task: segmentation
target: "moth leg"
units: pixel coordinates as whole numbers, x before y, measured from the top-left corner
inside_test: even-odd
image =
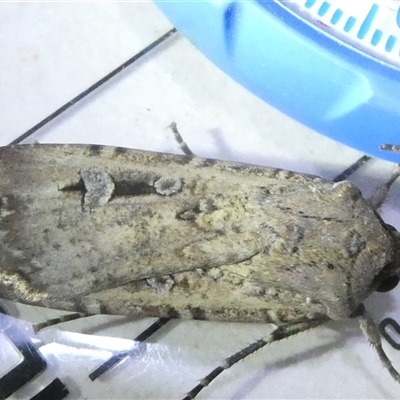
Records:
[[[382,206],[387,197],[391,187],[396,180],[400,175],[400,164],[397,164],[394,169],[388,181],[383,184],[378,186],[375,190],[373,194],[367,199],[373,207],[377,210]],[[400,146],[387,144],[380,145],[380,150],[385,150],[394,152],[400,154]]]
[[[58,317],[56,318],[49,319],[43,322],[35,324],[32,324],[33,329],[35,333],[36,333],[43,329],[60,323],[69,321],[81,318],[88,316],[87,315],[80,313],[70,313]],[[0,303],[0,314],[9,315],[10,315],[6,308],[4,308]]]
[[[171,129],[174,134],[175,138],[179,145],[181,149],[184,153],[185,154],[189,156],[194,156],[194,154],[190,149],[186,143],[183,139],[177,128],[177,124],[174,122],[172,122],[168,127]]]
[[[396,381],[400,383],[400,375],[397,370],[393,367],[392,363],[382,348],[382,344],[379,330],[372,318],[364,309],[363,312],[359,315],[360,321],[360,327],[362,331],[371,345],[373,346],[376,351],[383,366],[388,370],[390,374]]]
[[[189,400],[194,399],[201,390],[206,387],[217,377],[224,371],[228,369],[241,360],[245,358],[268,344],[287,338],[296,334],[316,327],[326,322],[329,319],[319,319],[317,320],[313,320],[289,324],[280,326],[271,333],[269,337],[260,339],[229,357],[225,359],[223,363],[202,379],[199,384],[186,394],[183,400]]]
[[[72,313],[70,314],[62,315],[62,316],[55,318],[49,319],[43,322],[35,324],[33,324],[33,329],[35,333],[36,333],[45,328],[56,325],[57,324],[70,321],[77,319],[86,317],[87,315],[79,313]]]

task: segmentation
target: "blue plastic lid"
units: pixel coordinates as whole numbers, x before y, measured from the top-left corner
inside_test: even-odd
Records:
[[[198,1],[176,0],[172,2],[154,1],[177,28],[184,35],[213,62],[237,81],[264,100],[289,116],[317,131],[373,156],[399,161],[398,155],[380,151],[379,146],[384,143],[400,144],[400,21],[398,5],[368,1],[358,2],[341,2],[342,8],[334,5],[335,1],[309,0],[286,2],[266,0],[233,2],[229,1]]]

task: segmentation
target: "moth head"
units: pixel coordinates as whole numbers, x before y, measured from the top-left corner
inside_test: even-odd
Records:
[[[396,245],[396,253],[395,258],[392,262],[388,263],[376,277],[375,279],[377,292],[387,292],[393,290],[398,284],[400,280],[400,233],[392,226],[386,223],[385,226],[392,236]]]

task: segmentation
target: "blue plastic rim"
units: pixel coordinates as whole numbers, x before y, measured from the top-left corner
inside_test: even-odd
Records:
[[[183,0],[166,1],[154,0],[157,5],[181,33],[185,36],[214,63],[238,82],[268,103],[298,121],[321,133],[370,155],[399,162],[398,155],[380,151],[379,146],[384,143],[400,144],[400,70],[377,60],[340,42],[292,13],[273,0],[217,1],[206,0],[194,2]]]

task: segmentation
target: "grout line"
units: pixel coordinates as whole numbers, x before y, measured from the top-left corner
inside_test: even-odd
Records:
[[[21,135],[12,141],[9,145],[15,145],[20,143],[64,112],[70,108],[85,97],[119,73],[163,42],[178,31],[174,28],[173,28],[128,60],[109,73],[97,82],[55,111]]]

